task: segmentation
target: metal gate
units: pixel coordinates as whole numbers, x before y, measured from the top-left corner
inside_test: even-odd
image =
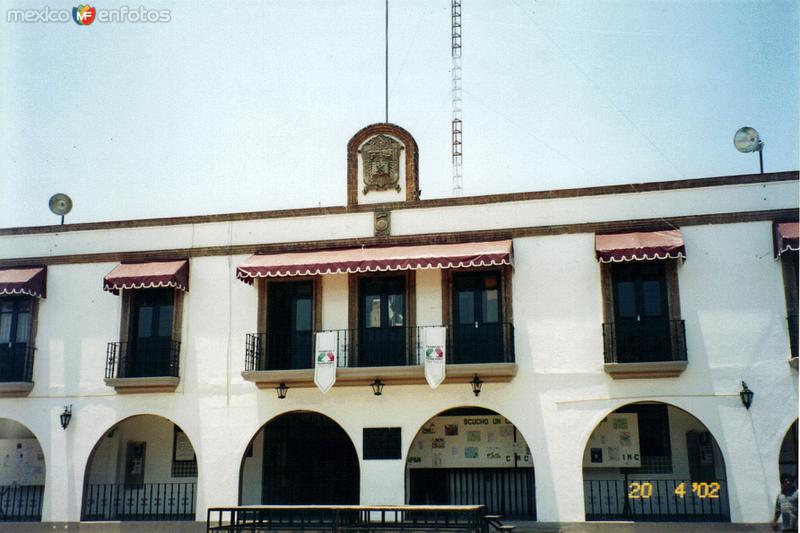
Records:
[[[710,480],[699,482],[681,479],[636,480],[604,479],[604,480],[584,480],[584,496],[587,521],[622,520],[670,522],[730,522],[730,517],[726,480]]]
[[[429,468],[427,469],[409,469],[409,483],[408,500],[410,504],[459,505],[485,505],[489,514],[497,514],[507,518],[526,520],[536,520],[534,468]]]

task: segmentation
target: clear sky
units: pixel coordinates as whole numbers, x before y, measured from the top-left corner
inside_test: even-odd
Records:
[[[99,10],[127,5],[170,10],[168,23],[8,23],[7,9],[71,9],[75,5],[58,1],[2,0],[0,31],[0,227],[55,224],[59,221],[46,207],[52,193],[67,192],[76,204],[67,223],[337,205],[346,201],[346,141],[363,126],[384,120],[384,2],[380,0],[335,1],[168,2],[164,0],[92,3]],[[748,1],[611,1],[463,0],[464,195],[472,195],[704,177],[758,172],[758,155],[737,153],[731,137],[740,126],[756,127],[765,143],[765,171],[798,169],[799,3],[794,0]],[[419,144],[422,198],[451,196],[450,135],[450,0],[390,0],[389,120],[409,130]]]

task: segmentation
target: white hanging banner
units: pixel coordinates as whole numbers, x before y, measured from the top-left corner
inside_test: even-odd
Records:
[[[424,353],[425,357],[425,376],[428,383],[432,389],[435,389],[441,384],[445,378],[446,348],[446,331],[445,327],[429,327],[424,329],[425,333]]]
[[[337,332],[317,332],[316,337],[315,368],[314,377],[314,382],[323,394],[328,392],[334,384],[336,380],[336,371],[338,355],[337,336]]]

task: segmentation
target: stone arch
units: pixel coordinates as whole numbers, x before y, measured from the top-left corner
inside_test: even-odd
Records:
[[[586,520],[707,521],[730,521],[726,476],[726,461],[717,441],[704,423],[689,411],[668,402],[646,400],[622,403],[599,418],[586,438],[582,459]]]
[[[41,521],[43,497],[46,480],[46,462],[39,439],[27,426],[11,418],[1,417],[0,422],[0,456],[11,459],[0,470],[0,486],[3,496],[0,500],[0,522]]]
[[[254,434],[244,452],[240,463],[239,488],[239,504],[358,504],[360,499],[360,465],[355,446],[350,436],[339,423],[329,416],[316,411],[296,410],[282,413],[265,422]]]
[[[485,504],[489,513],[510,518],[536,520],[534,464],[532,453],[524,437],[510,420],[492,409],[473,406],[459,406],[442,411],[427,419],[418,430],[407,449],[406,460],[406,501],[411,504]]]
[[[791,475],[796,482],[798,475],[798,420],[796,419],[786,431],[780,445],[778,459],[778,469],[779,477],[785,474]]]
[[[684,412],[695,419],[708,429],[708,424],[699,416],[692,412],[688,409],[674,402],[657,399],[642,399],[638,400],[624,399],[614,401],[614,406],[600,411],[599,414],[594,414],[588,426],[582,429],[580,436],[581,440],[584,444],[580,450],[584,450],[589,439],[599,423],[603,421],[608,415],[621,408],[630,405],[640,403],[657,403],[667,405],[673,408]]]
[[[100,434],[87,459],[84,476],[81,519],[94,521],[113,520],[194,520],[198,476],[198,462],[191,439],[182,428],[165,416],[149,413],[141,413],[122,418]]]

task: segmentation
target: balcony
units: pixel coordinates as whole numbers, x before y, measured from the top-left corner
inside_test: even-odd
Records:
[[[798,315],[789,315],[787,318],[789,332],[790,346],[790,365],[796,369],[798,366]]]
[[[245,366],[248,371],[256,370],[261,371],[299,369],[313,368],[313,360],[312,351],[314,334],[310,331],[304,332],[290,332],[279,331],[259,334],[248,334],[246,338],[246,359]]]
[[[0,397],[15,397],[28,395],[33,387],[32,377],[33,359],[35,348],[27,343],[5,343],[0,346]]]
[[[366,385],[377,377],[386,383],[403,384],[425,383],[424,368],[427,334],[440,326],[423,326],[419,327],[406,327],[347,329],[315,332],[334,334],[337,351],[337,385]],[[447,367],[445,383],[467,383],[476,373],[486,382],[508,382],[516,373],[513,324],[508,323],[458,326],[445,326]],[[310,332],[272,332],[247,335],[246,340],[244,379],[255,382],[260,388],[271,388],[282,382],[295,387],[313,386],[314,359],[317,335]]]
[[[115,387],[116,391],[120,393],[155,392],[171,392],[175,390],[179,381],[179,364],[180,342],[167,339],[149,339],[145,341],[141,340],[137,342],[110,342],[107,347],[105,381],[107,385]]]
[[[640,321],[627,323],[603,323],[604,357],[604,370],[613,377],[619,379],[663,377],[678,377],[687,367],[687,355],[684,320],[644,319]]]

